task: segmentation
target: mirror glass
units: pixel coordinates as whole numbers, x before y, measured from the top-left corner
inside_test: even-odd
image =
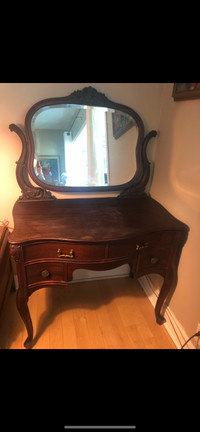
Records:
[[[136,147],[138,136],[138,128],[134,119],[127,113],[104,107],[91,106],[72,104],[60,104],[40,108],[33,116],[31,122],[31,127],[34,143],[34,172],[38,179],[46,184],[57,186],[94,186],[115,186],[124,184],[130,181],[133,177],[136,171]]]

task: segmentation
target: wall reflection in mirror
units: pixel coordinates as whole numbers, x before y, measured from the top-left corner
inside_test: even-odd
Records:
[[[34,170],[37,177],[45,183],[57,186],[108,186],[124,184],[131,180],[135,174],[136,166],[136,155],[135,153],[138,135],[138,128],[133,118],[126,113],[103,107],[99,107],[67,104],[69,105],[55,105],[39,109],[33,116],[31,124],[35,148],[34,161]]]

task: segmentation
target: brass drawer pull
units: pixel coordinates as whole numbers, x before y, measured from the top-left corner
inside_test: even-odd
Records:
[[[61,249],[58,249],[57,252],[59,258],[73,258],[71,259],[75,258],[75,253],[73,249],[70,250],[69,254],[62,254],[62,253]]]
[[[42,277],[47,278],[51,275],[50,274],[48,270],[43,270],[41,273]]]
[[[158,262],[158,258],[154,257],[151,258],[151,263],[154,264],[156,264]]]
[[[136,248],[137,251],[143,249],[148,248],[148,246],[149,246],[147,242],[146,241],[144,245],[138,245],[137,243]]]

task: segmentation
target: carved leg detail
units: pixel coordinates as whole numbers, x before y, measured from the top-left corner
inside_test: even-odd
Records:
[[[177,282],[177,269],[173,269],[172,271],[165,276],[164,280],[155,308],[156,322],[161,325],[162,324],[166,321],[163,315],[162,313],[161,315],[161,310],[163,306],[166,299],[169,295],[175,289]]]
[[[24,347],[27,348],[32,348],[33,330],[32,321],[30,315],[27,303],[28,299],[28,297],[25,291],[20,289],[17,290],[16,301],[17,307],[21,317],[25,325],[27,330],[28,336],[24,343]]]

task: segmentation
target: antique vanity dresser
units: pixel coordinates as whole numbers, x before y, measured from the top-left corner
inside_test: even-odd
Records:
[[[25,121],[25,131],[13,123],[9,126],[22,140],[22,152],[16,168],[16,177],[22,192],[13,209],[14,229],[9,239],[11,254],[16,262],[19,285],[16,296],[17,307],[29,335],[23,345],[27,348],[31,348],[33,344],[33,328],[27,300],[38,289],[51,286],[58,287],[67,287],[67,283],[72,280],[74,270],[79,269],[105,270],[114,268],[126,263],[130,264],[130,275],[135,278],[150,273],[158,273],[163,276],[163,282],[155,309],[156,320],[159,325],[165,322],[163,310],[166,302],[173,294],[177,281],[177,270],[182,248],[187,238],[189,228],[173,216],[145,192],[150,173],[150,165],[147,158],[146,150],[149,140],[156,136],[156,131],[151,131],[145,136],[143,122],[139,115],[129,107],[111,101],[103,94],[91,87],[87,87],[68,96],[43,100],[37,103],[28,111]]]

